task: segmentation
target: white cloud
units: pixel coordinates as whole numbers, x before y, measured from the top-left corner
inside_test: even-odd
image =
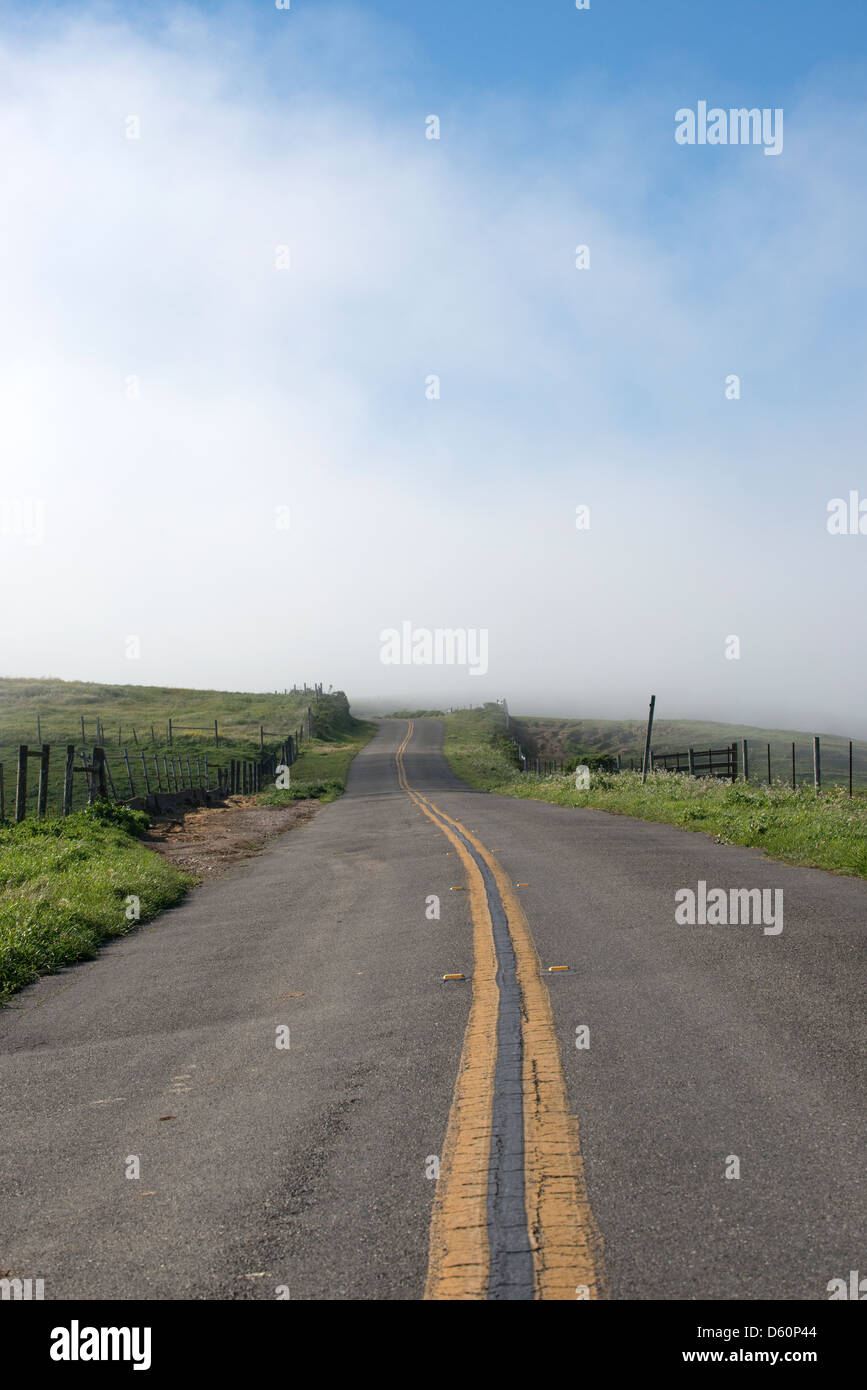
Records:
[[[45,33],[38,44],[9,40],[0,58],[6,213],[1,226],[3,495],[44,494],[48,539],[22,560],[22,591],[4,618],[4,670],[128,680],[122,636],[143,633],[135,680],[273,688],[301,678],[381,693],[388,677],[434,700],[456,691],[443,673],[390,671],[379,664],[379,630],[402,622],[491,629],[490,676],[468,698],[505,693],[527,706],[641,714],[649,684],[678,712],[773,720],[783,691],[798,683],[803,721],[864,722],[840,688],[833,656],[847,640],[847,594],[858,591],[864,564],[851,542],[826,543],[824,500],[863,480],[860,410],[828,422],[821,406],[826,377],[814,327],[850,283],[862,288],[864,273],[848,234],[863,223],[863,197],[846,174],[861,126],[835,126],[811,92],[786,128],[786,153],[774,162],[729,149],[719,175],[652,201],[671,174],[673,146],[650,169],[626,138],[643,110],[599,111],[566,173],[561,155],[508,143],[529,114],[519,101],[444,112],[442,141],[424,140],[424,108],[358,109],[336,95],[335,54],[389,66],[357,14],[351,32],[324,24],[276,97],[272,70],[256,95],[256,49],[181,11],[167,41],[95,21]],[[750,633],[735,683],[721,653],[726,633]],[[785,387],[813,353],[813,398]],[[549,111],[540,131],[569,128],[566,102]],[[743,375],[743,400],[723,401],[727,372]],[[576,503],[593,505],[591,532],[575,533]],[[822,482],[817,440],[834,454],[833,480]],[[575,244],[591,245],[591,271],[574,270]],[[291,531],[273,527],[275,506],[292,504]],[[441,375],[441,400],[423,399],[427,373]],[[275,247],[290,246],[291,270],[275,270]],[[140,117],[141,139],[125,138],[126,116]],[[124,396],[128,376],[140,378],[139,399]]]

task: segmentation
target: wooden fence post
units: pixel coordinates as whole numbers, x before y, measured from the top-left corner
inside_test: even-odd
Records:
[[[81,732],[82,743],[84,744],[86,741],[85,726],[84,716],[80,716]]]
[[[793,740],[792,745],[792,786],[794,790],[796,787],[796,750],[795,743]]]
[[[111,793],[112,798],[115,802],[120,800],[116,790],[107,756],[103,756],[103,765]]]
[[[135,790],[134,785],[127,748],[123,748],[123,755],[126,767],[131,798],[135,797]]]
[[[103,787],[105,787],[105,781],[106,777],[110,789],[112,798],[115,802],[120,800],[116,791],[108,759],[103,749],[102,766],[104,770]],[[107,796],[107,790],[102,793]]]
[[[63,817],[71,813],[72,806],[74,779],[75,745],[74,743],[66,745],[66,761],[65,765],[62,810]]]
[[[748,740],[744,737],[741,741],[742,747],[742,776],[745,781],[749,781],[748,747]]]
[[[150,795],[151,790],[144,751],[143,748],[140,752],[144,781],[145,783],[146,795]]]
[[[851,799],[853,792],[853,741],[849,740],[849,758],[848,767],[849,771],[848,790],[848,794]]]
[[[768,784],[770,785],[772,781],[771,766],[771,746],[769,742],[767,745],[767,760]]]
[[[172,720],[170,717],[168,720],[168,739],[170,746],[173,741],[172,724]]]
[[[95,746],[93,752],[88,802],[89,806],[99,799],[107,797],[106,776],[106,763],[104,749],[100,746]]]
[[[655,695],[651,695],[647,725],[643,760],[642,761],[642,785],[646,782],[647,773],[650,762],[651,749],[652,729],[655,706]]]
[[[260,742],[260,752],[264,750],[264,729],[262,725],[259,726]]]
[[[162,791],[162,781],[160,773],[159,760],[158,755],[154,753],[153,758],[157,782],[157,790],[160,794]]]
[[[41,720],[39,715],[37,712],[37,741],[40,745],[42,744],[41,727]]]
[[[41,749],[39,777],[37,799],[37,813],[39,817],[44,817],[47,809],[47,799],[49,770],[50,744],[43,744]]]
[[[26,814],[27,768],[28,749],[27,745],[20,745],[18,752],[17,781],[16,788],[16,810],[15,815],[16,823],[23,821]]]
[[[215,747],[219,747],[218,721],[215,717],[214,723],[214,727]]]
[[[166,783],[166,790],[169,794],[172,790],[172,787],[169,773],[168,760],[167,755],[163,754],[163,765]]]
[[[0,822],[5,821],[5,794],[4,771],[3,764],[0,762]]]
[[[691,777],[695,777],[695,756],[694,747],[690,747],[688,750],[688,772]]]
[[[821,788],[821,765],[820,742],[819,736],[813,736],[813,758],[814,780],[814,789],[818,792]]]

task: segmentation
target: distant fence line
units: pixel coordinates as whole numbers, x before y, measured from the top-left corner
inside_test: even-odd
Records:
[[[649,770],[667,770],[697,777],[713,777],[728,781],[751,780],[751,758],[753,769],[759,768],[759,781],[766,770],[769,785],[773,780],[772,744],[742,738],[723,748],[702,750],[691,747],[684,751],[670,752],[649,751]],[[523,772],[538,775],[550,775],[564,772],[566,759],[561,759],[529,756],[516,744]],[[801,784],[809,780],[819,792],[823,783],[821,736],[812,736],[811,751],[811,772],[800,775]],[[789,769],[787,755],[785,775],[776,777],[779,782],[791,782],[793,789],[798,785],[797,744],[791,741],[791,773]],[[854,754],[854,741],[848,740],[848,795],[853,796]],[[621,754],[611,754],[611,762],[616,761],[616,772],[626,771],[626,756]],[[641,771],[643,759],[633,756],[629,760],[629,771]],[[577,754],[567,761],[579,761]]]

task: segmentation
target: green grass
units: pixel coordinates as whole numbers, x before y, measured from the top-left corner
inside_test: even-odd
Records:
[[[501,790],[502,786],[521,776],[514,745],[505,735],[502,711],[493,705],[486,705],[479,709],[457,711],[445,717],[445,754],[455,773],[473,787],[488,790]]]
[[[141,922],[178,901],[194,880],[145,847],[138,838],[148,822],[145,814],[108,803],[78,810],[65,819],[58,815],[63,762],[59,756],[50,766],[48,817],[40,821],[30,814],[19,826],[7,819],[14,810],[14,782],[6,781],[6,819],[0,829],[0,1002],[36,978],[79,959],[94,955],[102,942],[130,931],[136,923],[126,917],[126,897],[138,897]],[[1,681],[0,717],[11,718],[15,741],[36,744],[35,732],[13,721],[31,717],[38,701],[46,743],[79,742],[70,710],[79,708],[83,690],[93,692],[108,730],[107,693],[116,692],[115,718],[145,711],[149,727],[160,699],[178,723],[196,720],[207,731],[206,713],[219,709],[221,737],[219,750],[214,748],[213,734],[179,733],[169,745],[145,741],[151,774],[153,752],[191,758],[208,756],[211,775],[232,757],[254,759],[259,753],[259,722],[282,738],[297,728],[309,702],[313,710],[315,737],[302,742],[300,757],[292,766],[290,789],[260,794],[260,802],[279,805],[306,797],[330,802],[343,792],[350,761],[375,732],[375,724],[353,719],[343,692],[315,697],[228,696],[221,692],[153,691],[143,687],[84,687],[76,683]],[[113,759],[111,765],[119,796],[130,795],[121,765]],[[39,765],[31,759],[28,810],[32,812]],[[140,761],[135,771],[137,795],[144,791]],[[75,774],[78,801],[85,795],[84,778]],[[266,751],[276,751],[275,740],[266,738]],[[47,703],[52,696],[58,700],[58,709]]]
[[[139,898],[140,921],[146,921],[179,900],[194,880],[146,848],[138,838],[148,819],[142,813],[102,804],[67,817],[0,826],[0,1001],[40,976],[95,953],[102,942],[128,933],[137,923],[126,918],[128,895]]]
[[[300,799],[314,797],[325,803],[333,801],[343,793],[350,764],[357,753],[373,736],[377,726],[371,721],[355,720],[353,729],[334,735],[332,739],[302,744],[301,754],[290,770],[290,786],[284,789],[272,788],[257,797],[260,803],[270,805],[284,805]]]
[[[718,780],[663,772],[651,773],[643,786],[639,772],[593,773],[589,790],[576,790],[574,775],[538,776],[522,773],[516,764],[513,745],[504,737],[502,712],[489,705],[480,710],[460,711],[446,718],[445,754],[455,772],[473,787],[515,797],[538,799],[565,806],[596,809],[709,833],[717,842],[760,848],[771,858],[867,878],[867,799],[859,794],[850,799],[842,787],[829,788],[817,796],[812,788],[802,784],[795,789],[780,782],[728,784]]]

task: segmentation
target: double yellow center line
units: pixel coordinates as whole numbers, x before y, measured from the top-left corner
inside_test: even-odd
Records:
[[[600,1243],[587,1198],[576,1122],[569,1107],[548,992],[527,920],[502,868],[474,834],[410,785],[403,758],[415,728],[412,720],[395,756],[399,785],[452,844],[466,871],[474,935],[472,1001],[446,1134],[432,1216],[426,1299],[568,1299],[605,1297]]]

